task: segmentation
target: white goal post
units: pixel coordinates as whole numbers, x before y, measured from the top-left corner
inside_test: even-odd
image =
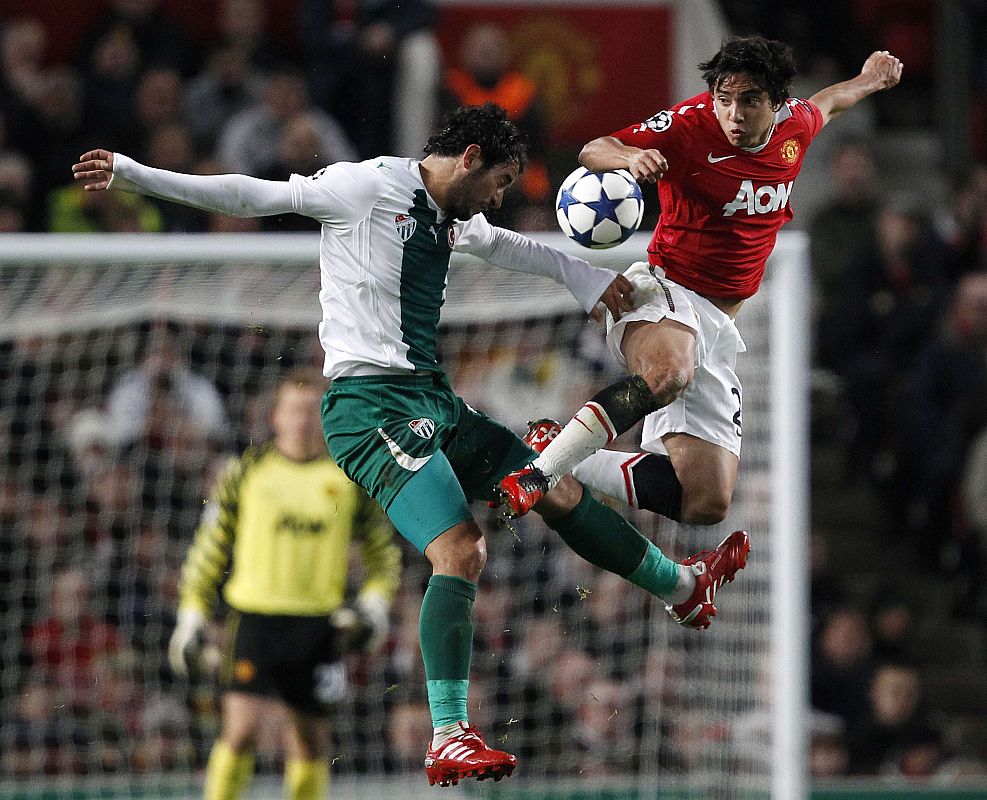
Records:
[[[746,303],[737,320],[749,352],[738,357],[738,372],[744,385],[744,453],[734,505],[722,528],[750,528],[753,544],[751,564],[724,593],[721,612],[710,631],[698,634],[676,628],[656,606],[635,605],[613,624],[644,633],[587,649],[610,665],[614,685],[625,679],[635,720],[616,775],[587,760],[562,768],[548,763],[519,773],[502,786],[470,788],[478,796],[508,797],[521,784],[531,798],[763,798],[803,800],[808,797],[809,639],[808,395],[810,316],[807,240],[802,233],[781,234],[760,293]],[[48,403],[45,432],[76,413],[95,409],[123,369],[134,366],[148,325],[159,319],[184,326],[199,363],[218,364],[211,376],[227,384],[234,427],[255,412],[236,393],[266,387],[283,358],[312,361],[318,349],[318,236],[310,234],[152,235],[15,235],[0,236],[0,360],[0,446],[21,436],[28,454],[0,461],[0,486],[33,487],[36,500],[57,477],[44,461],[47,448],[21,430],[35,403]],[[516,429],[526,417],[571,413],[589,387],[620,373],[599,346],[602,334],[564,289],[547,280],[493,268],[466,257],[454,256],[442,322],[442,354],[457,391]],[[553,608],[555,586],[584,573],[547,564],[549,573],[517,571],[518,551],[542,534],[524,520],[517,541],[491,535],[490,577],[510,572],[514,597],[500,598],[518,614],[521,628],[566,614],[566,642],[590,642],[581,625],[598,625],[580,603],[594,595],[581,584],[570,606]],[[31,682],[21,666],[25,632],[43,615],[44,596],[22,608],[14,600],[0,608],[0,721],[17,714],[18,692]],[[536,750],[557,735],[567,747],[567,721],[533,722],[529,733],[518,729],[510,704],[529,701],[535,715],[547,699],[525,701],[504,671],[521,668],[479,665],[488,671],[481,681],[505,706],[504,721],[491,705],[490,735]],[[720,540],[720,531],[673,525],[650,515],[631,513],[634,522],[675,558]],[[348,797],[380,796],[381,786],[410,786],[397,766],[369,761],[357,767],[337,764]],[[533,238],[619,271],[644,254],[649,236],[641,231],[620,247],[597,251],[583,250],[559,233],[532,233]],[[53,788],[86,784],[101,798],[137,758],[122,743],[119,770],[94,760],[81,778],[51,778]],[[162,695],[188,689],[161,678],[159,640],[169,633],[166,614],[153,630],[140,628],[148,660],[143,679]],[[398,701],[364,686],[366,697],[352,718],[389,716]],[[201,757],[167,767],[178,785],[196,784]],[[10,586],[43,593],[47,565]],[[363,734],[355,723],[336,734],[358,751]],[[140,525],[159,525],[162,509],[143,508]],[[0,746],[25,741],[4,722]],[[0,764],[0,794],[19,777]],[[225,444],[229,450],[249,437],[235,432]],[[66,371],[67,377],[40,375],[44,369]],[[77,736],[99,738],[95,727]],[[15,562],[31,555],[14,548]],[[370,682],[389,674],[383,665]]]

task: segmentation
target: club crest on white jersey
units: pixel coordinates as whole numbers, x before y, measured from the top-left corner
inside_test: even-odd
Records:
[[[764,214],[779,211],[787,206],[789,201],[794,182],[780,183],[776,186],[768,185],[759,186],[755,189],[753,181],[748,179],[743,181],[735,198],[723,206],[724,216],[732,216],[739,211],[746,211],[747,215]]]
[[[407,242],[413,235],[416,229],[417,223],[415,218],[407,214],[397,214],[394,219],[396,229],[402,241]]]
[[[434,421],[428,418],[419,418],[408,423],[410,429],[418,436],[424,439],[429,439],[434,435],[435,429],[435,425]]]

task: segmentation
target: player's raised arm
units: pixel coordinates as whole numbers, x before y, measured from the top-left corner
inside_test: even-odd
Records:
[[[834,118],[854,105],[868,95],[896,86],[901,78],[903,66],[902,62],[887,51],[879,51],[871,54],[864,63],[860,74],[853,79],[832,85],[820,91],[809,99],[817,106],[822,114],[824,125]]]
[[[266,216],[294,211],[292,193],[289,182],[263,180],[239,174],[215,175],[189,175],[145,166],[122,154],[96,149],[84,154],[72,168],[75,180],[82,182],[85,191],[95,191],[118,188],[124,191],[151,196],[200,209],[241,217]]]
[[[654,183],[664,175],[668,168],[668,162],[658,149],[644,149],[624,144],[614,136],[604,136],[591,141],[584,146],[579,156],[579,163],[591,171],[598,172],[626,168],[637,181]]]
[[[566,287],[586,312],[593,313],[598,303],[603,303],[615,318],[619,319],[622,312],[634,310],[633,286],[628,279],[612,270],[592,266],[587,262],[513,231],[490,225],[482,214],[477,214],[468,221],[461,223],[454,250],[468,253],[504,269],[549,277]]]

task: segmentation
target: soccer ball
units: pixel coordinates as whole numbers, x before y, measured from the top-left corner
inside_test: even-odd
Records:
[[[560,186],[556,200],[558,222],[564,233],[580,245],[596,249],[604,249],[623,243],[640,226],[644,208],[641,189],[628,171],[624,170],[596,173],[581,167],[571,173]]]

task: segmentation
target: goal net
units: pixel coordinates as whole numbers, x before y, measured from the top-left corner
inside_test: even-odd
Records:
[[[307,235],[192,237],[5,237],[0,269],[0,797],[195,797],[219,723],[216,685],[207,675],[190,682],[171,675],[165,655],[175,613],[177,576],[216,470],[225,458],[268,436],[265,406],[270,387],[292,366],[319,363],[317,239]],[[466,786],[470,795],[539,798],[798,798],[804,790],[805,596],[800,590],[805,519],[803,310],[804,242],[782,236],[762,292],[746,304],[738,322],[749,350],[738,365],[744,388],[744,461],[728,521],[712,529],[676,525],[617,505],[668,554],[678,558],[714,544],[736,527],[750,530],[754,548],[749,566],[722,596],[720,614],[709,632],[680,630],[644,592],[579,560],[534,517],[504,529],[486,507],[474,507],[488,540],[489,557],[475,609],[476,638],[469,714],[491,743],[519,754],[520,768],[506,784]],[[590,396],[620,375],[604,349],[602,332],[557,284],[456,258],[450,276],[441,332],[441,357],[457,391],[469,402],[522,433],[527,419],[548,416],[566,420]],[[331,717],[334,797],[429,796],[421,765],[429,725],[416,622],[427,571],[425,560],[403,542],[405,569],[387,648],[379,656],[350,662],[351,693]],[[272,710],[261,732],[252,798],[275,795],[285,752],[280,716]],[[643,233],[617,249],[577,253],[600,265],[623,269],[645,248]],[[567,250],[573,247],[559,234],[538,237]]]

